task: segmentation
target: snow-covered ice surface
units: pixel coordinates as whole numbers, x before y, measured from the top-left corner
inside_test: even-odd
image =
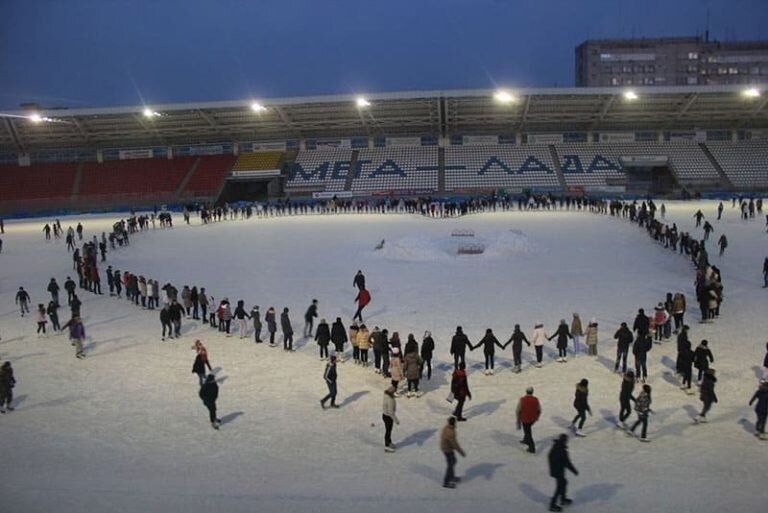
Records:
[[[747,403],[756,386],[768,330],[768,292],[762,288],[761,263],[767,252],[764,220],[742,222],[728,202],[723,221],[714,222],[716,202],[667,203],[667,220],[693,232],[693,212],[700,207],[716,227],[709,248],[712,261],[722,269],[726,300],[715,324],[698,325],[690,260],[654,244],[643,230],[627,221],[581,212],[510,212],[441,220],[396,215],[291,217],[186,226],[147,232],[132,236],[131,246],[108,254],[110,265],[161,281],[202,286],[217,298],[245,299],[247,306],[289,306],[300,349],[292,354],[247,340],[226,338],[204,325],[185,320],[182,340],[161,343],[158,316],[119,299],[82,292],[87,358],[79,362],[64,335],[36,338],[34,316],[19,318],[13,299],[19,284],[29,290],[34,305],[47,299],[46,284],[52,275],[62,284],[74,271],[63,241],[45,243],[41,230],[44,220],[7,221],[0,267],[0,358],[12,361],[17,379],[15,412],[0,416],[0,509],[4,512],[299,512],[481,511],[485,513],[545,510],[554,487],[545,462],[551,439],[570,424],[575,382],[589,377],[593,413],[585,425],[587,438],[570,440],[571,457],[581,475],[568,478],[573,512],[758,511],[764,507],[768,444],[753,437],[754,414]],[[418,337],[430,329],[437,340],[436,370],[421,399],[399,399],[394,454],[384,454],[380,402],[386,380],[350,363],[339,365],[340,411],[322,411],[317,401],[326,393],[315,342],[301,340],[304,309],[317,297],[321,318],[349,320],[355,309],[352,278],[359,268],[365,272],[373,300],[364,312],[367,323]],[[631,323],[639,306],[648,311],[670,291],[686,293],[692,342],[707,338],[715,355],[719,399],[706,426],[691,423],[700,401],[679,391],[673,374],[675,342],[654,347],[649,356],[650,383],[654,388],[649,444],[642,444],[614,427],[620,378],[611,372],[615,348],[612,336],[621,321]],[[439,448],[439,431],[449,414],[449,338],[460,324],[474,344],[490,326],[504,342],[517,322],[530,334],[535,321],[543,321],[549,333],[574,311],[600,322],[599,358],[580,356],[563,365],[553,361],[554,341],[548,345],[543,369],[529,367],[532,351],[526,347],[524,373],[511,373],[511,348],[497,354],[497,375],[483,376],[481,350],[469,354],[471,400],[457,436],[469,455],[456,468],[463,481],[455,491],[440,487],[445,463]],[[219,432],[210,428],[192,370],[194,338],[204,340],[220,383],[219,415],[225,423]],[[525,454],[513,415],[518,398],[530,384],[544,405],[542,418],[534,428],[538,454]],[[486,247],[485,255],[453,255],[452,230],[471,230]],[[82,220],[88,238],[106,229],[119,215],[62,218],[64,227]],[[718,257],[715,242],[723,230],[731,243],[724,257]],[[383,237],[387,242],[380,252],[372,249]]]

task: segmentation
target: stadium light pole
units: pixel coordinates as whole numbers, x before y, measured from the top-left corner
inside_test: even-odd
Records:
[[[27,118],[31,121],[36,124],[40,123],[43,121],[43,117],[39,116],[41,115],[37,113],[33,113]]]
[[[639,97],[635,91],[631,90],[628,90],[623,93],[623,96],[626,100],[631,101],[637,100]]]
[[[370,107],[370,103],[366,98],[362,97],[357,97],[356,100],[356,106],[359,108],[365,108]]]
[[[260,113],[266,111],[266,107],[261,104],[257,102],[252,102],[250,106],[251,110],[256,113]]]
[[[516,101],[516,97],[509,92],[505,90],[499,90],[495,92],[493,97],[495,101],[501,104],[507,105],[512,103]]]
[[[752,99],[753,98],[757,98],[761,96],[761,94],[760,90],[754,87],[744,90],[743,93],[742,93],[744,97]]]

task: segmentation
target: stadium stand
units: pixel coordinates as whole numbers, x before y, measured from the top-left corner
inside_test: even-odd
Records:
[[[348,149],[328,149],[326,150],[316,150],[300,151],[294,163],[291,167],[286,186],[287,190],[306,188],[323,189],[331,191],[343,191],[351,160],[352,151]]]
[[[173,159],[156,158],[152,159],[126,160],[119,160],[100,163],[86,163],[83,167],[79,193],[79,197],[117,195],[118,196],[132,195],[143,196],[148,199],[154,196],[162,196],[166,193],[175,193],[185,175],[198,157],[177,157]]]
[[[417,147],[379,148],[360,150],[356,167],[358,171],[353,178],[351,188],[352,192],[368,192],[384,190],[420,190],[427,189],[436,190],[438,186],[438,148],[434,146]]]
[[[537,187],[559,188],[560,184],[555,169],[549,147],[545,145],[516,146],[506,145],[479,145],[475,146],[453,146],[445,149],[445,190],[484,188],[516,188],[521,189]]]
[[[270,170],[274,170],[278,169],[279,163],[283,153],[279,151],[270,151],[267,152],[241,153],[232,168],[233,171],[247,171]]]
[[[753,141],[727,142],[709,142],[705,144],[735,187],[739,189],[757,188],[764,189],[768,188],[768,140],[757,140]]]
[[[235,162],[236,157],[232,155],[209,155],[200,157],[200,162],[184,188],[182,192],[182,196],[209,196],[217,193],[223,181]]]
[[[0,166],[0,200],[7,201],[53,199],[70,199],[78,165],[77,163],[47,163],[45,164],[34,164],[28,167],[20,167],[13,165],[6,165]]]
[[[616,154],[610,145],[578,144],[565,144],[556,146],[562,172],[567,186],[602,186],[611,185],[615,185],[617,181],[626,181],[626,175],[622,168],[619,158],[622,154]]]

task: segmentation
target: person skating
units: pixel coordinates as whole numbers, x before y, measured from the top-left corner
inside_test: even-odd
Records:
[[[432,369],[432,360],[435,347],[434,339],[432,337],[430,331],[425,331],[421,346],[422,369],[421,373],[423,374],[423,370],[426,366],[427,372],[427,379],[431,381]]]
[[[657,343],[661,343],[661,341],[664,337],[664,327],[669,317],[669,314],[666,310],[665,305],[661,301],[654,309],[654,315],[653,319],[655,328],[654,336]]]
[[[14,411],[14,408],[11,406],[13,398],[13,389],[15,386],[16,382],[11,364],[11,362],[5,361],[0,368],[0,413],[4,414],[8,411]]]
[[[561,434],[554,442],[548,456],[550,476],[556,480],[556,490],[550,502],[549,512],[558,512],[562,511],[561,505],[568,505],[572,504],[572,500],[567,497],[567,485],[568,481],[565,477],[565,471],[569,470],[576,475],[579,474],[578,470],[574,467],[570,459],[567,446],[568,438],[567,434]]]
[[[374,356],[374,372],[377,374],[381,374],[381,366],[382,354],[388,350],[383,333],[378,326],[374,326],[374,328],[370,335],[370,340]]]
[[[193,365],[192,372],[198,375],[199,381],[199,385],[203,386],[206,376],[205,368],[212,372],[212,369],[208,359],[208,355],[207,350],[200,340],[196,340],[192,347],[196,352],[196,357]]]
[[[557,337],[558,362],[563,363],[567,361],[567,347],[568,339],[573,338],[569,331],[568,326],[565,319],[561,319],[558,327],[555,333],[547,339],[551,341],[553,338]]]
[[[719,252],[719,256],[721,256],[724,254],[725,250],[728,246],[728,242],[727,238],[725,234],[722,234],[720,238],[718,240],[718,245],[720,249]]]
[[[591,318],[587,327],[585,334],[586,343],[588,350],[588,355],[593,356],[597,356],[598,352],[597,348],[598,342],[598,324],[595,318]]]
[[[342,363],[345,361],[344,354],[344,344],[348,341],[346,329],[343,325],[341,318],[337,317],[331,328],[331,341],[333,342],[337,358],[337,362]]]
[[[613,338],[617,340],[617,352],[614,370],[616,372],[626,373],[627,359],[630,347],[633,341],[633,335],[625,322],[622,322],[620,327],[615,334]],[[619,371],[619,365],[621,361],[622,367],[621,371]]]
[[[79,298],[75,293],[70,304],[71,313],[71,317],[80,316],[81,309],[82,303]]]
[[[571,333],[574,345],[574,356],[577,356],[581,352],[580,347],[580,337],[584,336],[582,324],[580,317],[578,313],[573,313],[573,317],[571,322],[570,333]]]
[[[199,396],[209,413],[209,420],[213,428],[218,430],[221,424],[221,420],[217,418],[216,411],[217,407],[216,403],[219,392],[219,388],[217,383],[213,374],[209,374],[200,389]]]
[[[48,285],[47,290],[51,295],[52,300],[58,304],[59,304],[59,292],[60,288],[58,284],[55,279],[56,278],[51,278],[51,279]]]
[[[358,308],[356,312],[353,317],[353,320],[359,319],[361,323],[363,322],[362,313],[363,309],[370,303],[371,296],[367,289],[361,288],[359,292],[354,301],[358,304]]]
[[[275,338],[276,330],[277,332],[276,313],[274,307],[270,307],[267,311],[265,316],[265,320],[267,324],[267,328],[270,336],[269,343],[270,347],[276,347]]]
[[[647,367],[647,353],[651,350],[653,343],[649,333],[644,336],[638,336],[633,345],[632,350],[635,360],[635,372],[638,380],[645,383],[648,374]]]
[[[173,338],[173,327],[171,321],[170,315],[169,304],[166,302],[160,310],[159,315],[160,323],[161,321],[162,331],[161,340],[165,342],[166,336],[166,329],[168,333],[167,337],[171,339]]]
[[[396,450],[396,446],[392,442],[391,434],[392,435],[393,424],[401,424],[396,414],[396,403],[395,394],[396,390],[394,386],[390,386],[384,391],[383,402],[383,410],[382,417],[385,427],[385,452],[393,452]]]
[[[513,332],[508,341],[504,345],[505,349],[511,342],[512,346],[514,365],[514,372],[519,373],[521,372],[522,356],[522,345],[524,341],[530,348],[531,344],[526,337],[526,336],[521,330],[519,324],[515,324]]]
[[[181,305],[173,298],[169,307],[169,312],[170,320],[173,326],[174,330],[174,338],[180,338],[182,318],[184,315],[184,311]]]
[[[583,426],[586,419],[586,413],[593,414],[588,403],[588,380],[584,377],[576,386],[575,396],[573,406],[577,410],[577,414],[573,419],[571,423],[571,427],[575,435],[582,437],[586,436],[582,431]],[[578,420],[578,427],[576,424]]]
[[[456,427],[457,418],[452,416],[448,418],[446,425],[442,428],[440,438],[440,444],[441,450],[446,459],[447,465],[446,471],[443,482],[443,487],[448,488],[455,488],[457,483],[460,479],[456,477],[455,472],[456,459],[455,452],[457,452],[466,458],[466,453],[461,447],[458,442],[456,433],[457,425]]]
[[[79,316],[73,316],[61,329],[65,329],[69,328],[69,337],[76,349],[76,358],[83,359],[85,355],[83,348],[83,340],[86,338],[85,329],[81,321]]]
[[[645,314],[644,309],[640,308],[633,324],[633,332],[635,332],[638,338],[645,338],[649,333],[650,320]]]
[[[356,364],[360,364],[360,360],[359,349],[357,340],[357,336],[359,332],[359,328],[356,321],[352,321],[352,322],[349,328],[349,340],[353,348],[353,362]]]
[[[244,300],[238,300],[236,308],[234,312],[234,318],[237,320],[239,337],[241,339],[245,338],[247,333],[247,320],[245,319],[250,319],[250,315],[246,311],[244,307]]]
[[[365,324],[361,324],[358,331],[357,330],[356,338],[359,354],[359,364],[364,367],[368,367],[368,353],[370,345],[370,334]]]
[[[520,443],[527,446],[527,452],[532,453],[536,453],[536,448],[532,433],[532,426],[537,422],[540,417],[542,409],[539,400],[534,394],[534,388],[529,386],[526,390],[526,394],[519,399],[516,410],[516,421],[518,430],[523,429],[524,436]]]
[[[25,291],[23,287],[19,287],[19,289],[16,295],[15,300],[16,304],[19,306],[20,310],[21,317],[24,317],[24,314],[30,312],[29,307],[30,298],[29,294]]]
[[[192,304],[192,320],[200,320],[200,294],[196,286],[192,286],[190,293],[190,300]]]
[[[762,440],[768,439],[765,432],[766,419],[768,415],[768,381],[764,380],[761,380],[758,390],[754,394],[748,403],[750,406],[756,401],[755,410],[756,416],[755,435]]]
[[[650,413],[653,413],[650,407],[652,402],[651,395],[651,386],[647,384],[644,384],[641,392],[638,396],[635,402],[635,409],[638,415],[638,418],[631,428],[629,429],[628,434],[633,435],[635,434],[635,429],[640,425],[642,425],[642,429],[640,435],[640,441],[645,442],[649,442],[647,435],[648,418]]]
[[[536,360],[535,367],[539,368],[542,366],[543,350],[543,345],[549,338],[545,332],[543,323],[537,322],[534,327],[531,339],[531,342],[534,347],[536,355]]]
[[[47,308],[46,312],[52,324],[52,329],[56,332],[60,331],[61,329],[58,316],[58,311],[59,305],[53,301],[50,301]]]
[[[456,331],[452,339],[450,349],[450,354],[453,355],[454,361],[454,368],[458,368],[460,364],[465,363],[466,347],[473,351],[473,347],[466,335],[464,333],[461,326],[457,326]]]
[[[227,337],[231,337],[231,322],[233,315],[228,298],[224,298],[221,302],[218,309],[217,314],[220,320],[219,327],[219,331],[225,332]]]
[[[692,392],[691,388],[692,384],[692,369],[694,358],[694,353],[687,335],[688,330],[688,326],[684,325],[677,339],[677,363],[676,367],[681,377],[681,384],[680,388],[690,394]]]
[[[261,343],[263,342],[261,338],[262,324],[260,317],[259,305],[254,305],[250,313],[250,316],[253,322],[254,336],[255,343]]]
[[[390,370],[391,383],[395,388],[396,392],[395,393],[396,397],[400,396],[398,391],[400,382],[403,381],[404,376],[403,374],[400,347],[392,347],[392,358],[390,364]]]
[[[708,370],[709,364],[714,362],[713,354],[712,353],[708,346],[708,341],[704,338],[697,347],[694,352],[693,358],[694,362],[694,366],[698,371],[697,382],[701,382],[703,374]]]
[[[495,363],[495,346],[497,346],[503,350],[505,347],[498,340],[493,333],[492,329],[488,328],[485,333],[484,337],[478,342],[478,344],[471,348],[473,350],[483,345],[483,349],[485,360],[485,375],[493,375]]]
[[[684,316],[686,309],[686,300],[684,294],[678,292],[673,295],[673,304],[672,313],[674,321],[675,329],[674,333],[677,334],[678,332],[684,324]]]
[[[700,387],[700,399],[703,404],[702,411],[694,420],[697,423],[703,423],[707,422],[706,416],[711,408],[712,404],[719,402],[715,390],[715,386],[717,379],[715,376],[716,372],[714,368],[709,368],[705,372]]]
[[[330,408],[340,408],[336,403],[337,387],[336,355],[331,355],[328,363],[326,366],[324,373],[324,379],[328,389],[328,393],[320,402],[322,409],[326,408],[325,403],[330,400]],[[320,328],[318,325],[318,332]]]
[[[281,314],[280,320],[283,337],[283,344],[284,350],[289,352],[294,351],[293,346],[293,331],[291,322],[289,316],[289,308],[285,306]]]
[[[45,337],[46,333],[46,325],[47,323],[45,306],[43,304],[39,304],[36,312],[37,332],[38,337]]]
[[[325,319],[323,317],[317,327],[314,339],[319,346],[320,356],[321,361],[325,360],[329,358],[328,348],[331,338],[330,328]]]
[[[64,289],[66,290],[68,297],[68,305],[72,305],[71,304],[72,299],[75,294],[76,286],[75,282],[68,276],[64,284]]]
[[[209,298],[205,288],[201,287],[198,293],[198,300],[200,307],[201,314],[201,318],[202,322],[206,322],[207,314],[213,298]],[[260,337],[260,331],[258,336]]]
[[[636,402],[636,399],[633,395],[634,388],[636,383],[634,371],[630,369],[624,373],[621,385],[619,398],[620,406],[619,419],[616,426],[624,429],[628,428],[625,422],[630,415],[632,410],[631,402]]]
[[[313,328],[313,324],[314,318],[318,316],[317,308],[318,308],[318,299],[313,299],[311,304],[305,313],[305,323],[304,330],[303,334],[304,338],[308,338],[312,337]]]
[[[408,384],[408,388],[407,397],[421,397],[422,394],[419,390],[419,386],[422,364],[422,360],[418,352],[418,346],[414,347],[410,343],[410,341],[413,337],[413,335],[409,335],[409,342],[406,346],[406,352],[404,357],[403,368],[404,374]]]
[[[353,287],[356,287],[360,290],[364,290],[366,288],[365,277],[362,272],[361,270],[358,270],[353,280]]]
[[[464,362],[460,362],[457,368],[453,372],[451,382],[451,392],[457,403],[453,413],[458,421],[467,421],[463,416],[463,410],[464,404],[467,399],[471,400],[472,396],[468,384],[467,374],[465,370],[466,366]]]
[[[763,271],[764,283],[763,288],[768,288],[768,257],[764,258]],[[768,220],[768,215],[767,218]]]
[[[764,356],[763,365],[763,370],[762,368],[763,374],[763,379],[768,379],[768,343],[766,343],[766,352]]]

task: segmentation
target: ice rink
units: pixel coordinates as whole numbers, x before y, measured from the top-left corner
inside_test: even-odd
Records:
[[[691,258],[661,247],[629,220],[576,211],[504,212],[471,215],[460,219],[434,219],[405,215],[320,215],[229,221],[203,226],[194,215],[189,227],[175,214],[174,228],[134,234],[130,246],[108,253],[108,265],[176,286],[202,286],[216,298],[244,299],[247,307],[289,307],[299,350],[292,354],[235,336],[228,338],[198,321],[184,320],[181,340],[161,342],[159,315],[116,298],[78,291],[88,340],[86,360],[77,360],[65,334],[37,338],[34,314],[21,318],[13,300],[19,285],[30,291],[33,307],[48,300],[47,281],[76,277],[64,241],[44,241],[41,219],[6,222],[0,265],[0,359],[12,361],[16,377],[16,411],[0,416],[0,508],[5,513],[51,512],[345,512],[546,511],[554,486],[545,459],[553,437],[569,429],[576,381],[589,378],[592,413],[585,426],[586,438],[570,439],[571,458],[581,475],[568,477],[573,512],[750,512],[764,509],[768,444],[753,437],[755,415],[747,403],[757,387],[768,331],[768,290],[762,287],[762,263],[768,252],[765,216],[744,222],[727,201],[723,220],[716,221],[717,201],[666,202],[666,221],[701,238],[704,231],[694,228],[693,213],[700,208],[716,228],[707,245],[711,261],[721,269],[726,295],[719,320],[699,325]],[[384,453],[381,406],[386,379],[349,362],[338,365],[340,410],[321,410],[318,401],[326,392],[316,342],[301,338],[304,310],[317,297],[320,315],[331,323],[339,315],[347,327],[355,310],[352,280],[358,268],[364,271],[373,300],[364,312],[366,324],[420,338],[429,329],[436,341],[436,368],[431,381],[422,380],[423,398],[398,398],[397,453]],[[671,291],[686,294],[691,342],[709,339],[718,374],[717,395],[708,425],[691,422],[701,405],[698,396],[682,393],[674,375],[675,339],[653,347],[648,359],[653,398],[647,445],[614,427],[621,378],[612,372],[615,353],[614,333],[622,320],[630,324],[640,306],[648,312]],[[572,313],[599,321],[598,358],[583,355],[556,364],[554,340],[546,346],[544,368],[532,368],[533,349],[525,347],[523,373],[511,373],[511,348],[497,352],[495,376],[484,376],[481,348],[468,355],[469,384],[474,397],[465,410],[468,421],[459,425],[458,438],[468,455],[456,467],[463,480],[455,491],[441,488],[445,460],[439,449],[439,432],[453,408],[446,400],[452,367],[448,344],[458,324],[476,344],[489,326],[504,343],[517,322],[529,336],[538,320],[551,335],[562,317],[570,323]],[[220,386],[220,431],[211,429],[192,368],[196,338],[205,343]],[[543,408],[542,418],[533,428],[539,452],[527,455],[515,427],[515,406],[527,386],[534,386]],[[121,214],[61,218],[64,228],[82,221],[87,239],[108,230]],[[487,250],[481,255],[457,255],[452,230],[472,230]],[[722,232],[730,239],[725,256],[718,257],[716,243]],[[63,324],[70,316],[65,303],[59,313]],[[384,250],[373,248],[383,238]]]

